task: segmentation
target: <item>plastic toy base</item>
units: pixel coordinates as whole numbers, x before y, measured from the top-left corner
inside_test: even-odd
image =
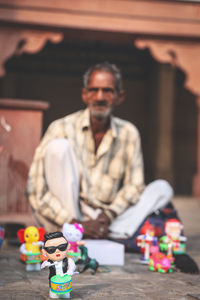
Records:
[[[174,250],[173,253],[174,254],[185,254],[185,251],[178,251]]]
[[[148,265],[149,261],[149,259],[147,259],[141,258],[140,261],[141,265],[142,264]]]
[[[33,264],[26,264],[26,271],[40,271],[41,270],[40,263],[37,263]]]
[[[155,269],[154,267],[150,266],[149,265],[149,270],[152,271],[156,272],[156,271],[163,274],[167,273],[171,273],[174,271],[171,269],[166,270],[160,269]]]
[[[70,297],[70,292],[63,294],[56,294],[50,290],[49,293],[49,297],[55,299],[69,299]]]
[[[77,257],[81,257],[81,254],[78,252],[72,252],[68,251],[68,256]]]

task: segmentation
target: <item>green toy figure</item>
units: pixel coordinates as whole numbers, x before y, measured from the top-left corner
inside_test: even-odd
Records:
[[[183,226],[179,220],[175,219],[170,219],[166,222],[165,227],[165,231],[166,235],[160,238],[160,247],[161,251],[166,251],[167,253],[167,255],[177,254],[181,254],[185,253],[186,249],[185,243],[187,239],[186,237],[182,236],[181,237],[181,233]]]
[[[99,266],[99,264],[96,259],[93,259],[88,256],[88,251],[87,247],[80,245],[79,247],[81,251],[81,257],[76,263],[77,266],[78,264],[78,269],[81,274],[83,272],[90,268],[91,270],[92,268],[92,274],[95,274]]]

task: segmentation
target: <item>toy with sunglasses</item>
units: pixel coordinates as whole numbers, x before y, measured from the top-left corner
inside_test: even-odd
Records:
[[[68,242],[64,236],[62,232],[53,232],[48,234],[45,234],[44,239],[44,246],[42,250],[44,256],[46,256],[48,260],[44,261],[41,266],[41,269],[48,267],[50,272],[49,275],[49,283],[50,289],[49,294],[50,298],[70,298],[70,293],[72,289],[71,276],[78,273],[75,272],[76,266],[73,259],[67,257],[68,249]]]
[[[42,227],[38,228],[34,226],[30,226],[25,229],[20,229],[17,231],[17,235],[19,239],[19,240],[22,244],[20,247],[20,253],[21,251],[20,259],[24,262],[26,263],[26,270],[29,271],[40,271],[41,255],[40,249],[43,245],[43,242],[45,231]]]

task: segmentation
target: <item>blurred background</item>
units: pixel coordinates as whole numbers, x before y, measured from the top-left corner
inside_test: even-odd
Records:
[[[82,77],[85,70],[93,64],[106,61],[116,64],[121,69],[126,93],[126,101],[116,109],[115,115],[133,122],[140,130],[144,156],[146,184],[157,178],[166,179],[171,183],[177,195],[200,197],[200,146],[199,101],[200,87],[199,83],[200,67],[200,1],[148,1],[96,0],[92,1],[42,0],[0,0],[0,169],[0,217],[22,215],[30,212],[24,193],[28,171],[35,149],[42,135],[52,121],[85,107],[81,100]]]

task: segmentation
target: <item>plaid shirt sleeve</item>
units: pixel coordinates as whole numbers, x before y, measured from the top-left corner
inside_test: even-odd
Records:
[[[134,204],[138,201],[142,191],[144,190],[144,178],[143,163],[143,159],[141,145],[140,136],[138,131],[134,131],[134,134],[129,134],[127,143],[126,148],[125,172],[124,180],[123,181],[122,188],[117,192],[116,196],[108,208],[113,211],[118,215],[124,212],[130,205]]]
[[[27,186],[26,189],[26,193],[32,208],[46,218],[54,222],[59,225],[61,225],[65,222],[69,221],[67,215],[60,202],[48,189],[44,174],[44,155],[45,147],[50,140],[57,138],[66,137],[63,127],[62,119],[52,123],[49,127],[44,136],[39,146],[37,147],[29,173]]]

